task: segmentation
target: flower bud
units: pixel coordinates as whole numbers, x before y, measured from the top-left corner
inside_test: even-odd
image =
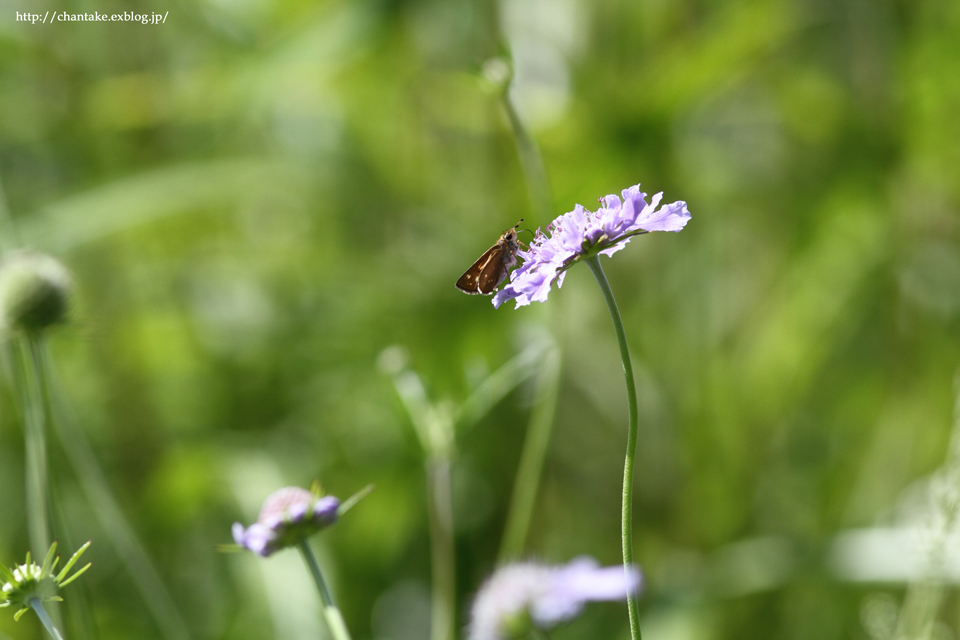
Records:
[[[6,256],[0,263],[0,329],[38,332],[65,320],[72,288],[71,279],[65,267],[57,260],[47,255],[31,251],[17,251]]]
[[[67,578],[69,573],[81,556],[91,544],[89,541],[78,549],[59,572],[55,573],[60,557],[56,553],[58,544],[55,540],[50,547],[41,565],[33,562],[30,553],[27,553],[25,564],[8,567],[0,562],[0,607],[15,606],[17,610],[14,616],[16,621],[37,602],[41,603],[63,600],[59,595],[60,590],[84,573],[91,566],[90,562]]]
[[[234,523],[232,533],[236,544],[260,555],[266,557],[281,549],[295,546],[315,533],[335,523],[338,517],[338,511],[341,505],[340,500],[332,496],[320,497],[305,489],[297,487],[287,487],[276,491],[267,498],[263,505],[257,522],[245,528],[241,523]]]

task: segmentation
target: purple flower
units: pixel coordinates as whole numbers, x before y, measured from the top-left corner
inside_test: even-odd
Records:
[[[592,558],[580,557],[563,566],[549,566],[532,563],[516,563],[505,566],[495,572],[480,589],[471,608],[470,640],[508,640],[524,637],[534,628],[546,629],[577,616],[587,601],[608,601],[625,599],[641,587],[642,578],[638,568],[626,573],[621,566],[601,568]]]
[[[567,269],[580,259],[591,257],[599,253],[609,256],[623,248],[632,236],[653,231],[680,231],[691,217],[685,202],[679,200],[657,209],[663,193],[655,194],[649,204],[645,195],[636,184],[622,192],[622,198],[610,194],[600,200],[602,206],[594,213],[577,204],[572,211],[557,218],[548,225],[549,236],[538,230],[528,250],[517,252],[524,263],[512,272],[511,281],[494,296],[493,303],[496,308],[508,300],[515,300],[517,308],[533,301],[545,302],[554,281],[560,287]]]
[[[277,490],[266,499],[256,522],[245,529],[241,523],[234,523],[232,530],[234,540],[237,544],[262,556],[266,557],[277,551],[297,544],[301,541],[337,521],[340,500],[332,496],[319,497],[307,490],[297,487],[288,487]]]

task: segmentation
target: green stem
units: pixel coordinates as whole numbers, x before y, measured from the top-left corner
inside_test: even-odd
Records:
[[[331,592],[324,579],[315,556],[307,540],[300,540],[299,549],[315,583],[322,602],[323,612],[332,636],[336,640],[352,640],[344,621],[341,613],[335,602]]]
[[[24,418],[26,475],[25,481],[28,533],[33,554],[37,557],[43,557],[50,545],[48,511],[47,465],[44,404],[40,385],[36,354],[40,338],[28,337],[12,341],[15,354],[17,379]]]
[[[548,179],[542,157],[536,144],[526,129],[509,96],[508,90],[501,93],[501,102],[509,120],[526,180],[533,208],[541,221],[551,219],[552,201]]]
[[[633,564],[632,519],[633,482],[638,430],[638,404],[631,361],[624,328],[620,314],[612,291],[599,262],[599,256],[595,255],[585,260],[595,277],[603,293],[616,333],[620,350],[627,390],[629,419],[628,424],[627,449],[625,458],[622,500],[622,552],[625,571],[631,573]],[[639,609],[636,595],[629,595],[628,607],[632,640],[640,640]]]
[[[41,387],[45,389],[53,429],[78,480],[79,487],[86,497],[115,551],[130,575],[166,640],[189,640],[191,635],[160,575],[116,500],[96,457],[94,450],[80,426],[76,423],[54,363],[44,344],[39,344],[37,369]]]
[[[560,381],[561,359],[559,350],[551,347],[545,355],[538,380],[535,402],[521,456],[507,518],[504,536],[498,558],[500,565],[521,555],[524,550],[552,429]]]
[[[43,625],[50,635],[56,640],[64,640],[62,636],[43,606],[41,601],[37,598],[32,598],[29,603],[31,608],[33,609]]]
[[[451,477],[451,462],[455,449],[454,415],[441,406],[431,406],[420,378],[413,371],[403,370],[393,374],[395,388],[408,414],[424,452],[427,490],[427,503],[430,543],[432,583],[431,588],[431,640],[453,640],[456,632],[455,621],[456,594]]]
[[[429,455],[427,463],[428,515],[429,521],[432,583],[431,630],[431,640],[453,640],[456,631],[454,614],[456,593],[455,574],[455,553],[453,537],[453,521],[451,475],[451,464],[448,457],[437,455]]]

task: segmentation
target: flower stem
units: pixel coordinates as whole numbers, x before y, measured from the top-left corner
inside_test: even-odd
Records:
[[[125,567],[166,640],[190,640],[191,633],[179,612],[159,573],[120,507],[110,488],[104,473],[98,462],[93,448],[78,424],[68,402],[67,396],[53,360],[44,343],[39,343],[35,355],[39,355],[37,369],[39,380],[47,401],[51,425],[76,475],[81,490],[87,499],[121,562]]]
[[[300,540],[299,549],[316,585],[322,602],[323,612],[332,636],[336,640],[352,640],[342,616],[324,579],[315,556],[307,540]]]
[[[451,473],[451,463],[449,457],[442,454],[429,455],[426,463],[432,580],[431,633],[431,640],[452,640],[455,636],[455,598],[456,594]]]
[[[532,517],[552,428],[560,382],[561,360],[559,349],[550,347],[544,356],[537,383],[536,397],[522,451],[498,559],[500,565],[516,558],[523,553]]]
[[[25,480],[27,521],[31,550],[36,557],[42,557],[50,545],[49,532],[45,411],[36,356],[39,338],[27,337],[11,341],[16,363],[15,367],[24,419],[26,476]]]
[[[622,552],[625,571],[631,572],[633,563],[632,516],[633,481],[638,429],[638,405],[632,366],[622,320],[612,291],[599,262],[599,256],[595,255],[584,260],[594,275],[603,293],[616,333],[620,350],[627,390],[629,419],[628,424],[627,449],[625,457],[622,502]],[[627,598],[632,640],[640,640],[639,611],[638,603],[635,593]]]
[[[411,370],[402,369],[393,373],[394,386],[407,412],[423,450],[426,475],[432,578],[431,627],[430,640],[453,640],[456,633],[455,615],[456,605],[455,556],[451,475],[451,461],[455,452],[454,415],[442,405],[431,405],[419,376]]]
[[[44,608],[42,602],[37,598],[32,598],[29,603],[31,608],[33,609],[43,625],[50,635],[56,640],[64,640],[63,637]]]
[[[507,91],[501,95],[501,102],[509,120],[518,152],[533,207],[540,220],[551,219],[552,201],[548,179],[542,157],[536,144],[525,127]]]

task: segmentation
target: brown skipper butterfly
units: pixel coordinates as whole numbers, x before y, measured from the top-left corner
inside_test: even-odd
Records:
[[[468,294],[492,294],[506,276],[510,267],[516,264],[517,260],[516,255],[520,246],[518,239],[517,228],[523,222],[522,218],[515,226],[502,234],[498,241],[479,258],[456,282],[456,288]]]

